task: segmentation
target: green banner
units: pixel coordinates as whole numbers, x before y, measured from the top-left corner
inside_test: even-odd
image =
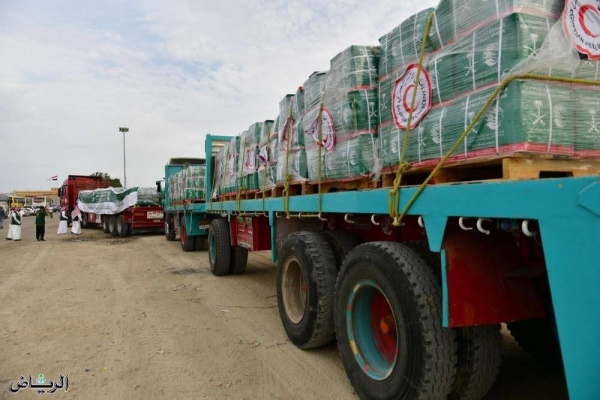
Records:
[[[82,212],[98,214],[106,214],[110,215],[117,214],[138,203],[138,187],[128,189],[116,188],[111,188],[91,190],[81,191],[79,192],[77,204]]]

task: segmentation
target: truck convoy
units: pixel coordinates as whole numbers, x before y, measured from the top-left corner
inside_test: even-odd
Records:
[[[478,399],[492,387],[500,366],[501,324],[505,324],[525,351],[538,358],[563,366],[570,399],[600,399],[600,290],[600,265],[594,239],[600,237],[600,135],[595,118],[598,112],[600,55],[596,32],[600,31],[595,1],[500,1],[472,2],[441,0],[439,6],[413,15],[380,39],[381,46],[352,46],[332,58],[329,70],[312,74],[296,92],[283,97],[277,118],[256,123],[236,137],[206,135],[206,163],[170,163],[165,166],[165,233],[168,241],[179,235],[183,250],[201,250],[206,239],[211,272],[217,276],[245,273],[249,251],[269,250],[277,268],[277,301],[283,328],[292,343],[303,350],[324,346],[335,338],[346,373],[357,394],[364,399]],[[193,180],[205,176],[201,191]]]

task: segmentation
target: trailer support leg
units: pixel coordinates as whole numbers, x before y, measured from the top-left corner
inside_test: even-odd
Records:
[[[269,220],[271,239],[271,261],[275,263],[276,261],[277,263],[277,249],[276,226],[276,221],[275,212],[271,211],[270,210],[268,214],[269,216]]]
[[[600,384],[597,366],[600,359],[600,291],[598,287],[600,283],[600,263],[597,251],[592,251],[591,242],[600,239],[600,218],[590,214],[588,218],[569,219],[565,218],[550,218],[539,221],[543,243],[549,282],[567,383],[571,399],[600,399]],[[581,252],[584,242],[589,251]]]

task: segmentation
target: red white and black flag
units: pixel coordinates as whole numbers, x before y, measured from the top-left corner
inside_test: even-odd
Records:
[[[58,179],[58,175],[56,175],[52,176],[52,177],[48,179],[48,181],[52,180],[53,181],[57,181]]]

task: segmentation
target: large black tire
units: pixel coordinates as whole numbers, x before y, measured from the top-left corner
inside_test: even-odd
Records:
[[[299,232],[289,235],[283,244],[279,257],[277,269],[277,297],[280,316],[287,335],[293,344],[302,349],[316,348],[328,344],[334,337],[333,306],[335,283],[337,272],[335,257],[331,249],[324,238],[317,233],[309,232]]]
[[[81,215],[81,228],[83,229],[87,229],[88,227],[88,214],[82,212]]]
[[[440,253],[432,252],[429,247],[429,243],[426,241],[410,241],[408,242],[404,242],[405,245],[409,247],[414,251],[426,261],[428,265],[432,268],[433,272],[436,277],[441,277],[441,258]]]
[[[165,214],[165,236],[167,241],[175,241],[176,237],[176,233],[174,223],[174,219],[172,214]]]
[[[477,400],[483,398],[493,386],[500,368],[502,339],[499,325],[486,325],[484,326],[475,326],[455,329],[457,337],[458,349],[458,363],[456,376],[449,399],[454,400]]]
[[[231,261],[231,242],[230,238],[229,225],[227,221],[222,219],[214,219],[211,223],[208,236],[209,263],[211,272],[216,276],[223,276],[229,274],[229,272]]]
[[[109,220],[110,216],[106,215],[100,218],[102,218],[102,229],[104,233],[108,234],[109,232]]]
[[[230,269],[229,273],[236,275],[244,274],[246,269],[248,257],[248,250],[240,246],[233,246],[231,249],[231,262]]]
[[[542,319],[530,319],[507,323],[507,326],[514,338],[522,349],[533,358],[539,362],[555,366],[561,366],[562,360],[560,347],[555,335],[553,326],[547,318]]]
[[[117,225],[116,218],[114,215],[110,215],[108,219],[108,227],[109,233],[112,237],[116,237],[117,235]]]
[[[194,251],[202,251],[206,250],[207,244],[207,237],[202,235],[197,235],[199,236],[194,236]]]
[[[340,269],[344,259],[353,249],[363,242],[357,237],[347,232],[341,231],[326,230],[319,233],[325,238],[325,239],[329,245],[335,257],[338,270]]]
[[[193,236],[188,236],[187,233],[185,223],[185,216],[182,216],[180,222],[180,242],[182,250],[185,252],[194,251],[195,239]]]
[[[390,242],[374,242],[358,246],[346,257],[336,284],[335,307],[335,327],[338,346],[345,370],[357,394],[364,399],[389,399],[393,398],[412,399],[444,399],[450,393],[456,372],[457,354],[456,332],[442,327],[440,281],[434,277],[431,268],[419,254],[403,244]]]
[[[117,236],[123,238],[128,236],[130,231],[130,226],[127,222],[126,224],[123,214],[121,214],[117,216],[116,221],[116,232]]]

